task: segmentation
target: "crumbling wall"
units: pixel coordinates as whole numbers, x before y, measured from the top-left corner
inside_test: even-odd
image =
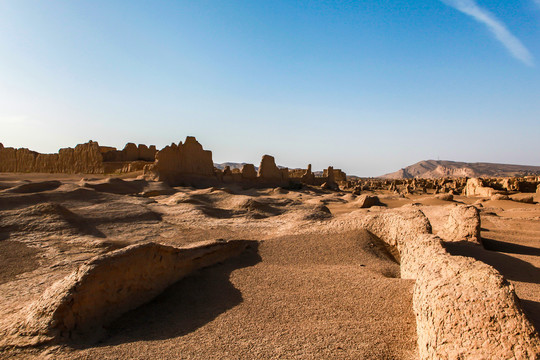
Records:
[[[479,178],[472,178],[468,179],[465,187],[465,192],[466,196],[473,196],[490,197],[497,192],[495,190],[494,188],[484,186],[483,180]]]
[[[480,233],[481,224],[479,211],[476,207],[468,205],[456,205],[450,210],[447,222],[439,235],[441,237],[446,241],[458,242],[459,241],[466,241],[480,244],[481,240]]]
[[[155,146],[148,147],[142,144],[138,146],[129,142],[121,152],[112,147],[99,146],[97,142],[90,141],[84,144],[80,144],[73,148],[61,148],[57,154],[43,154],[23,148],[17,149],[0,147],[0,172],[13,172],[60,173],[68,173],[72,174],[79,173],[90,174],[138,172],[150,161],[154,161],[156,151]]]
[[[188,135],[184,143],[172,144],[158,151],[153,145],[149,147],[142,144],[129,143],[120,151],[113,147],[101,146],[96,142],[77,145],[74,150],[70,148],[60,149],[59,154],[42,154],[26,149],[17,149],[0,147],[0,172],[27,172],[113,174],[142,171],[146,179],[167,182],[171,186],[186,185],[198,187],[215,186],[222,182],[239,184],[245,187],[274,187],[305,184],[322,186],[334,190],[340,190],[337,182],[347,178],[341,170],[325,170],[328,176],[324,177],[316,177],[311,171],[311,165],[304,171],[278,167],[271,155],[264,155],[257,173],[253,164],[246,164],[241,171],[237,169],[215,169],[212,158],[212,152],[204,149],[194,137]]]
[[[39,299],[22,312],[22,321],[13,328],[4,339],[4,345],[9,344],[19,346],[32,345],[48,342],[56,343],[70,340],[80,335],[87,335],[96,331],[122,314],[147,302],[159,294],[170,285],[197,269],[211,265],[241,253],[246,248],[248,241],[238,241],[198,243],[189,247],[178,248],[152,243],[134,245],[96,257],[63,279],[55,283],[44,292]]]
[[[445,252],[438,237],[432,235],[421,235],[413,246],[421,251],[410,250],[417,256],[423,255],[423,265],[418,268],[413,296],[413,308],[417,321],[417,329],[420,359],[533,359],[540,354],[540,340],[536,331],[521,309],[513,287],[491,266],[468,257],[452,256]]]
[[[60,149],[58,154],[42,154],[23,148],[17,149],[0,147],[0,172],[31,172],[54,173],[82,173],[95,174],[104,172],[103,163],[103,159],[97,142],[90,141],[90,142],[78,145],[74,148],[66,148]]]
[[[305,172],[302,176],[301,179],[302,183],[310,185],[314,185],[315,183],[315,176],[312,171],[312,167],[311,164],[308,164],[308,166]]]
[[[257,175],[257,173],[253,164],[246,164],[242,166],[241,172],[242,178],[246,180],[252,180],[256,179]]]
[[[155,163],[144,167],[144,172],[145,176],[151,179],[167,182],[172,185],[177,185],[191,178],[204,177],[211,178],[217,180],[214,172],[214,168],[211,151],[204,150],[202,146],[194,137],[188,136],[183,144],[181,142],[177,145],[174,143],[164,148],[155,154]]]
[[[144,161],[153,162],[155,159],[155,155],[157,152],[156,148],[153,144],[149,147],[143,144],[139,144],[138,146],[133,143],[127,143],[124,148],[124,149],[120,151],[115,148],[109,147],[100,147],[102,152],[103,158],[105,162],[123,162]]]
[[[273,156],[268,155],[264,155],[261,160],[258,172],[258,177],[266,181],[276,181],[278,182],[282,180],[282,173],[276,164]]]
[[[540,355],[540,340],[538,334],[521,309],[513,287],[491,266],[471,258],[450,255],[444,248],[441,239],[431,233],[431,226],[423,213],[415,209],[401,209],[368,215],[364,221],[364,227],[393,247],[399,254],[402,278],[415,279],[413,299],[413,308],[416,316],[419,354],[421,359],[532,359]]]
[[[332,167],[332,174],[334,181],[345,181],[347,180],[346,175],[347,174],[340,169],[333,169]],[[328,169],[324,169],[323,172],[323,177],[329,177],[329,171]]]

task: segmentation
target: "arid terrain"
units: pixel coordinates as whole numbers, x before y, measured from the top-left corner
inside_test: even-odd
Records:
[[[235,185],[202,189],[174,187],[123,176],[113,178],[97,175],[82,178],[76,175],[22,174],[5,174],[0,175],[0,294],[1,328],[8,332],[45,290],[92,258],[134,244],[153,242],[165,245],[180,246],[207,240],[249,240],[250,244],[242,254],[195,272],[171,286],[151,301],[108,321],[103,330],[61,342],[14,346],[22,338],[4,344],[1,358],[27,358],[37,356],[54,359],[182,358],[249,359],[263,358],[418,359],[416,322],[412,302],[414,281],[400,278],[400,267],[386,245],[358,222],[370,214],[391,211],[396,208],[413,208],[422,210],[431,222],[435,234],[443,230],[450,209],[459,204],[477,204],[482,222],[481,235],[484,246],[468,243],[447,244],[450,254],[473,257],[492,266],[504,275],[515,288],[527,317],[539,328],[540,321],[540,205],[507,200],[485,200],[474,197],[454,196],[452,201],[438,199],[431,193],[402,195],[383,190],[365,192],[379,197],[380,203],[369,208],[361,208],[360,198],[349,191],[331,191],[309,186],[294,191],[281,188],[245,189]]]
[[[2,358],[98,359],[263,359],[278,358],[321,359],[499,359],[503,358],[530,359],[540,357],[540,205],[540,179],[535,176],[492,178],[443,177],[432,179],[358,179],[330,166],[322,171],[277,167],[273,156],[263,155],[260,165],[242,164],[241,168],[215,168],[210,151],[204,149],[192,136],[158,151],[154,146],[127,144],[123,151],[91,142],[50,154],[0,147],[0,265],[0,354]]]

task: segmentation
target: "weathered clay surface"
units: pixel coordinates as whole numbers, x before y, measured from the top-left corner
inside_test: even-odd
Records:
[[[21,313],[21,321],[6,331],[8,335],[4,338],[3,345],[23,346],[48,342],[61,342],[76,338],[80,334],[89,334],[100,330],[102,326],[113,320],[122,314],[147,302],[159,294],[170,285],[197,269],[211,265],[241,253],[248,246],[246,241],[201,242],[182,249],[153,243],[134,245],[102,255],[97,256],[63,279],[54,284],[45,291],[40,298]]]
[[[479,244],[481,241],[480,233],[481,223],[479,211],[475,206],[459,205],[454,207],[450,210],[448,220],[444,228],[439,235],[446,241],[467,241]]]
[[[430,234],[431,228],[427,219],[421,211],[413,209],[402,210],[370,215],[365,220],[365,227],[399,252],[402,278],[415,279],[413,302],[417,323],[419,354],[421,359],[533,359],[540,355],[540,341],[538,334],[521,309],[513,287],[492,267],[474,259],[451,255],[446,252],[439,237]],[[456,214],[460,215],[464,214],[467,220],[469,210],[457,207]],[[454,216],[454,221],[459,222],[460,216]]]
[[[467,257],[451,256],[443,249],[439,238],[434,235],[421,235],[408,251],[423,262],[417,269],[413,298],[413,306],[416,316],[419,353],[421,359],[535,359],[540,352],[540,340],[534,328],[521,309],[513,287],[491,266]]]
[[[412,242],[421,234],[431,234],[432,230],[431,225],[429,221],[422,211],[415,209],[400,209],[392,211],[384,211],[368,214],[363,221],[363,226],[390,246],[395,247],[399,253],[400,258],[404,252],[405,244]],[[401,278],[414,279],[414,276],[409,276],[402,260],[401,263]]]

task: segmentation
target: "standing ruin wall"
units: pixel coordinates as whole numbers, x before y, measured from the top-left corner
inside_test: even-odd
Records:
[[[58,153],[44,154],[24,148],[4,147],[0,142],[0,172],[40,173],[93,174],[118,173],[142,170],[145,162],[154,161],[156,150],[155,146],[138,145],[128,143],[124,149],[120,151],[112,147],[99,146],[98,142],[90,141],[87,143],[78,145],[74,148],[61,148]]]
[[[368,215],[364,220],[364,227],[393,248],[392,252],[399,259],[402,279],[415,279],[413,294],[413,308],[416,317],[419,355],[419,359],[535,359],[540,353],[540,338],[534,327],[522,311],[513,287],[492,267],[475,259],[461,256],[454,256],[447,252],[441,239],[433,234],[430,222],[420,210],[403,208]],[[470,214],[466,211],[454,213],[456,226],[462,226],[464,231],[468,233],[470,222]],[[468,237],[465,241],[477,243],[475,237]],[[478,213],[475,213],[479,224],[480,219]],[[456,230],[456,236],[464,233]],[[455,240],[461,240],[461,236],[458,236]]]
[[[155,146],[137,145],[128,142],[122,151],[112,147],[102,146],[93,141],[78,145],[74,148],[63,148],[56,154],[43,154],[24,148],[17,149],[5,147],[0,143],[0,172],[90,174],[111,174],[141,171],[146,179],[166,182],[171,186],[187,185],[199,187],[213,186],[222,183],[235,183],[250,187],[268,187],[287,186],[294,184],[323,185],[333,175],[336,180],[346,179],[346,174],[337,169],[324,176],[315,176],[311,171],[311,164],[307,170],[282,168],[277,166],[273,157],[264,154],[257,172],[254,164],[247,164],[240,170],[227,168],[223,170],[215,169],[211,151],[205,150],[195,137],[188,136],[184,142],[174,143],[158,151]]]
[[[97,142],[91,141],[85,144],[80,144],[73,148],[61,148],[57,154],[43,154],[24,148],[18,149],[0,146],[0,172],[27,172],[50,173],[85,173],[92,174],[103,173],[103,159]]]

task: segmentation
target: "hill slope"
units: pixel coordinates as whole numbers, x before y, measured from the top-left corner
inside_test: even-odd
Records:
[[[540,174],[540,166],[518,165],[490,163],[472,163],[438,160],[425,160],[409,166],[398,171],[380,176],[382,178],[390,179],[411,178],[429,178],[452,177],[494,177],[515,176],[531,174]]]

